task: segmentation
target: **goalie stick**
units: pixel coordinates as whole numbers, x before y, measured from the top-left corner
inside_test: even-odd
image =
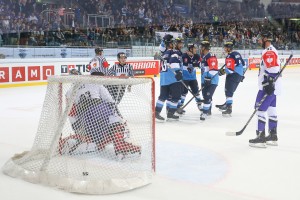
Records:
[[[177,109],[177,111],[182,112],[185,107],[195,98],[196,98],[194,94],[193,97],[183,106]],[[205,86],[204,86],[200,88],[197,93],[199,93],[203,90]],[[225,63],[219,70],[223,69],[226,65]],[[212,76],[211,80],[212,79],[219,73],[215,74],[214,76]]]
[[[268,95],[266,93],[256,107],[254,111],[244,126],[240,131],[236,132],[226,132],[226,135],[229,136],[238,136],[242,134],[252,119],[253,117],[256,113],[261,105],[264,101]],[[276,77],[275,77],[274,82],[274,84],[281,75],[283,71],[293,56],[292,54],[291,54],[286,62]]]

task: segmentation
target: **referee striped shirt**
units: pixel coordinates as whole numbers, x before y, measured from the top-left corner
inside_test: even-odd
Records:
[[[90,72],[90,74],[94,72],[101,72],[105,75],[107,75],[109,71],[109,65],[105,58],[102,56],[96,56],[89,62],[91,63],[89,63],[91,67]]]
[[[130,77],[134,76],[133,67],[131,64],[119,65],[121,64],[115,64],[109,69],[108,76],[132,76]]]

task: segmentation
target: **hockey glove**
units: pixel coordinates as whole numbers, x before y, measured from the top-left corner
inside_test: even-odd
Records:
[[[192,67],[199,67],[199,62],[198,61],[194,61],[192,65],[194,66]]]
[[[264,76],[264,81],[262,83],[263,89],[267,95],[269,95],[273,94],[275,90],[274,79],[273,77],[269,76]]]
[[[192,73],[194,69],[193,66],[189,65],[187,68],[187,69],[189,73]]]
[[[204,87],[207,87],[211,85],[211,78],[209,77],[205,77],[204,80]]]
[[[224,75],[225,74],[225,70],[226,69],[223,68],[219,69],[218,74],[220,76]]]
[[[175,76],[176,80],[178,81],[182,80],[183,76],[181,71],[180,70],[176,70],[175,73],[176,73]]]

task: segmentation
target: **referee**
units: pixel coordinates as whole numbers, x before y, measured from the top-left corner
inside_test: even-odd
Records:
[[[95,49],[95,54],[96,54],[94,58],[89,62],[90,70],[90,74],[92,74],[94,72],[100,72],[104,74],[102,75],[107,75],[109,70],[109,65],[104,56],[103,55],[103,49],[102,49],[98,47],[96,48]]]
[[[133,67],[131,64],[127,63],[126,62],[127,57],[125,53],[123,52],[119,52],[117,55],[118,63],[114,64],[109,70],[107,75],[109,76],[128,77],[134,77]],[[128,85],[128,87],[125,85],[113,85],[110,91],[112,97],[113,97],[117,104],[120,103],[121,100],[125,93],[127,87],[128,92],[132,91],[131,90],[131,85]]]

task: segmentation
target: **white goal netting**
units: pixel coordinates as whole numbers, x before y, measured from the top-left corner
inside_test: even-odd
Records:
[[[105,194],[126,191],[149,184],[154,172],[155,163],[154,140],[154,86],[152,78],[119,78],[95,76],[54,76],[48,78],[48,86],[36,136],[31,150],[14,156],[3,166],[3,172],[10,176],[20,178],[33,183],[39,183],[55,187],[72,192],[92,194]]]

